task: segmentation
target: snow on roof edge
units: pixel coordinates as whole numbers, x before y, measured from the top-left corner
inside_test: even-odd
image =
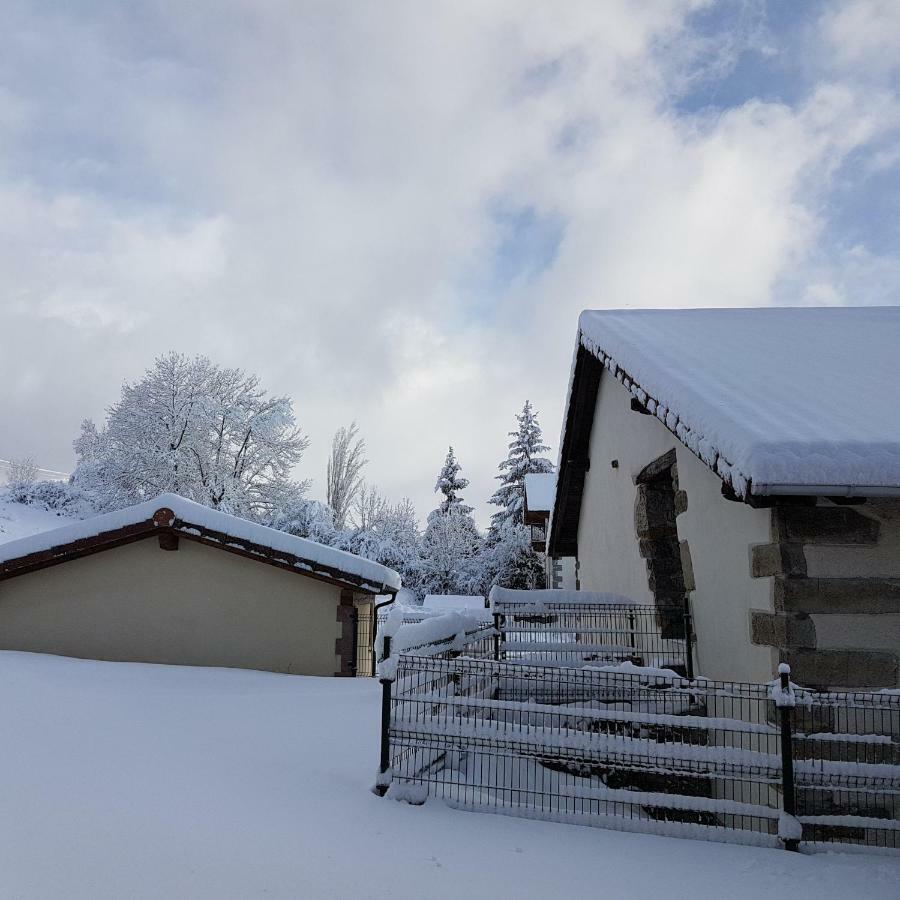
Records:
[[[387,587],[398,590],[401,586],[401,576],[392,569],[362,557],[213,509],[172,493],[163,493],[152,499],[129,507],[0,544],[0,564],[10,561],[150,520],[159,508],[168,507],[185,523],[218,531],[228,536],[296,556],[307,562],[329,567],[372,583],[371,588]],[[311,567],[297,571],[313,571]]]
[[[598,343],[587,335],[581,325],[581,317],[592,310],[584,310],[579,317],[578,337],[575,347],[581,346],[595,357],[620,384],[670,431],[675,437],[728,485],[739,498],[746,498],[751,492],[751,479],[728,461],[715,445],[681,419],[679,415],[660,403],[646,391],[642,387],[619,362],[601,348]]]

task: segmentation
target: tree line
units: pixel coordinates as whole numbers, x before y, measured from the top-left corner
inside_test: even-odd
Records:
[[[15,499],[84,514],[86,507],[101,512],[119,509],[170,491],[205,505],[375,560],[400,572],[405,586],[420,598],[429,593],[484,594],[494,585],[529,588],[543,586],[543,559],[532,549],[529,530],[523,523],[525,474],[553,472],[535,410],[526,401],[509,436],[508,455],[498,466],[499,486],[488,502],[498,507],[486,532],[481,533],[463,496],[469,484],[451,445],[434,484],[439,500],[421,530],[416,512],[408,497],[392,503],[365,480],[366,446],[355,423],[338,429],[334,436],[326,472],[324,501],[308,498],[310,482],[294,480],[292,473],[310,442],[296,422],[290,398],[269,396],[256,377],[236,368],[224,368],[201,356],[191,358],[172,352],[160,357],[135,384],[126,383],[101,427],[86,419],[74,444],[77,463],[69,484],[36,483],[24,473],[11,481],[10,492]]]

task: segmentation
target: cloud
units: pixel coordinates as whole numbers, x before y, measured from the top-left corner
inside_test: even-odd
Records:
[[[776,55],[758,8],[717,24],[723,47],[696,23],[714,8],[695,2],[524,4],[519,2],[335,4],[229,3],[82,5],[50,11],[22,3],[8,16],[8,52],[0,63],[0,243],[2,378],[0,456],[35,453],[45,466],[71,466],[69,444],[83,416],[96,416],[160,353],[174,347],[257,372],[271,390],[292,395],[299,419],[314,441],[299,474],[322,481],[330,433],[355,417],[369,441],[370,477],[392,496],[411,495],[423,517],[448,443],[454,443],[481,519],[516,411],[528,397],[542,413],[547,437],[556,442],[578,310],[591,306],[750,305],[822,297],[845,303],[847,290],[884,298],[894,262],[858,254],[875,274],[847,282],[840,264],[848,250],[829,239],[829,198],[849,161],[871,149],[890,168],[888,135],[897,122],[893,95],[879,71],[877,91],[863,75],[867,27],[840,23],[841,7],[827,13],[813,36],[783,36]],[[783,59],[800,39],[811,42],[814,77],[797,102],[750,99],[728,108],[686,110],[682,101],[698,83],[726,77],[746,51]],[[844,32],[850,35],[838,66],[828,48]]]

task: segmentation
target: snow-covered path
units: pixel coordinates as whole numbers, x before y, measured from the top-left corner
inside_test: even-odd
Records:
[[[288,897],[499,898],[599,896],[630,898],[844,898],[864,893],[867,899],[898,896],[900,860],[851,854],[803,855],[457,812],[434,801],[416,808],[370,794],[377,755],[378,689],[376,682],[284,676],[242,671],[91,662],[8,652],[0,654],[0,710],[4,727],[0,750],[0,897]]]

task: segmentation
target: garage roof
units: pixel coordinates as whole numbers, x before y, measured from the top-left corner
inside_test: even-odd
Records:
[[[401,586],[400,574],[373,561],[206,507],[170,492],[139,504],[0,545],[0,580],[145,538],[153,534],[180,536],[322,580],[369,593],[395,593]]]

